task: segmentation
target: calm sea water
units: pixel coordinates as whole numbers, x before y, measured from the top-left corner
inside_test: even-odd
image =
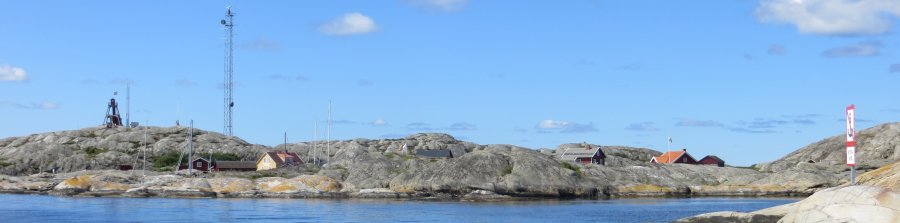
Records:
[[[625,199],[603,200],[554,200],[503,202],[400,201],[396,200],[360,200],[356,199],[336,200],[304,199],[186,199],[164,198],[79,198],[38,195],[20,195],[2,194],[0,198],[0,221],[5,222],[471,222],[667,222],[684,217],[708,212],[729,210],[740,211],[751,211],[792,202],[799,199],[759,198],[702,198],[680,199]]]

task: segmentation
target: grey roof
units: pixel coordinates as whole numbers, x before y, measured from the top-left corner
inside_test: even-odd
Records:
[[[216,168],[223,169],[256,169],[257,167],[255,162],[251,161],[214,161]]]
[[[601,149],[598,145],[596,148],[585,148],[581,147],[577,148],[566,148],[560,156],[560,160],[566,160],[573,161],[577,158],[586,158],[584,157],[590,158],[599,151],[601,153],[601,157],[605,158],[605,154],[602,153]]]
[[[416,153],[417,156],[427,157],[440,158],[453,158],[453,155],[450,149],[440,149],[438,150],[417,150]]]
[[[699,162],[706,159],[711,159],[717,162],[719,162],[724,163],[725,161],[716,156],[712,155],[709,155],[703,158],[699,161],[697,162]]]

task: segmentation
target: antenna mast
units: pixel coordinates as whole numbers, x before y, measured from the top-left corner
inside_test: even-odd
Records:
[[[224,71],[224,129],[223,134],[229,136],[233,136],[232,126],[232,116],[234,104],[233,99],[233,14],[230,6],[227,7],[226,18],[221,20],[220,23],[224,26],[226,31],[225,46]]]
[[[126,83],[126,120],[124,124],[125,124],[126,128],[131,128],[130,115],[130,90],[131,80],[127,80]]]

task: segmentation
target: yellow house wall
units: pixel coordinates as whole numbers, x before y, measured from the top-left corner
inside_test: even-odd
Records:
[[[257,164],[257,171],[273,169],[277,168],[276,163],[267,155],[265,155]]]

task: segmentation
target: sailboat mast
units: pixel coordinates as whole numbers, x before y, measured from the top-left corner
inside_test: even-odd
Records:
[[[147,146],[146,142],[147,136],[147,131],[149,131],[149,121],[144,120],[147,126],[145,127],[143,139],[142,144],[143,144],[142,155],[143,162],[142,160],[142,176],[145,177],[146,175],[145,166],[146,168],[146,152]]]
[[[330,158],[331,138],[330,136],[332,124],[332,103],[329,99],[328,113],[327,132],[326,146],[327,144],[326,151],[326,163],[330,163]]]
[[[319,162],[318,156],[319,150],[318,152],[317,144],[316,140],[317,140],[318,120],[316,118],[314,121],[314,131],[313,142],[314,160],[314,164],[318,165],[318,160]]]
[[[189,141],[188,145],[189,151],[188,156],[189,154],[188,161],[188,172],[190,176],[192,174],[193,164],[192,160],[193,148],[192,144],[193,140],[193,120],[191,120],[190,123]]]

